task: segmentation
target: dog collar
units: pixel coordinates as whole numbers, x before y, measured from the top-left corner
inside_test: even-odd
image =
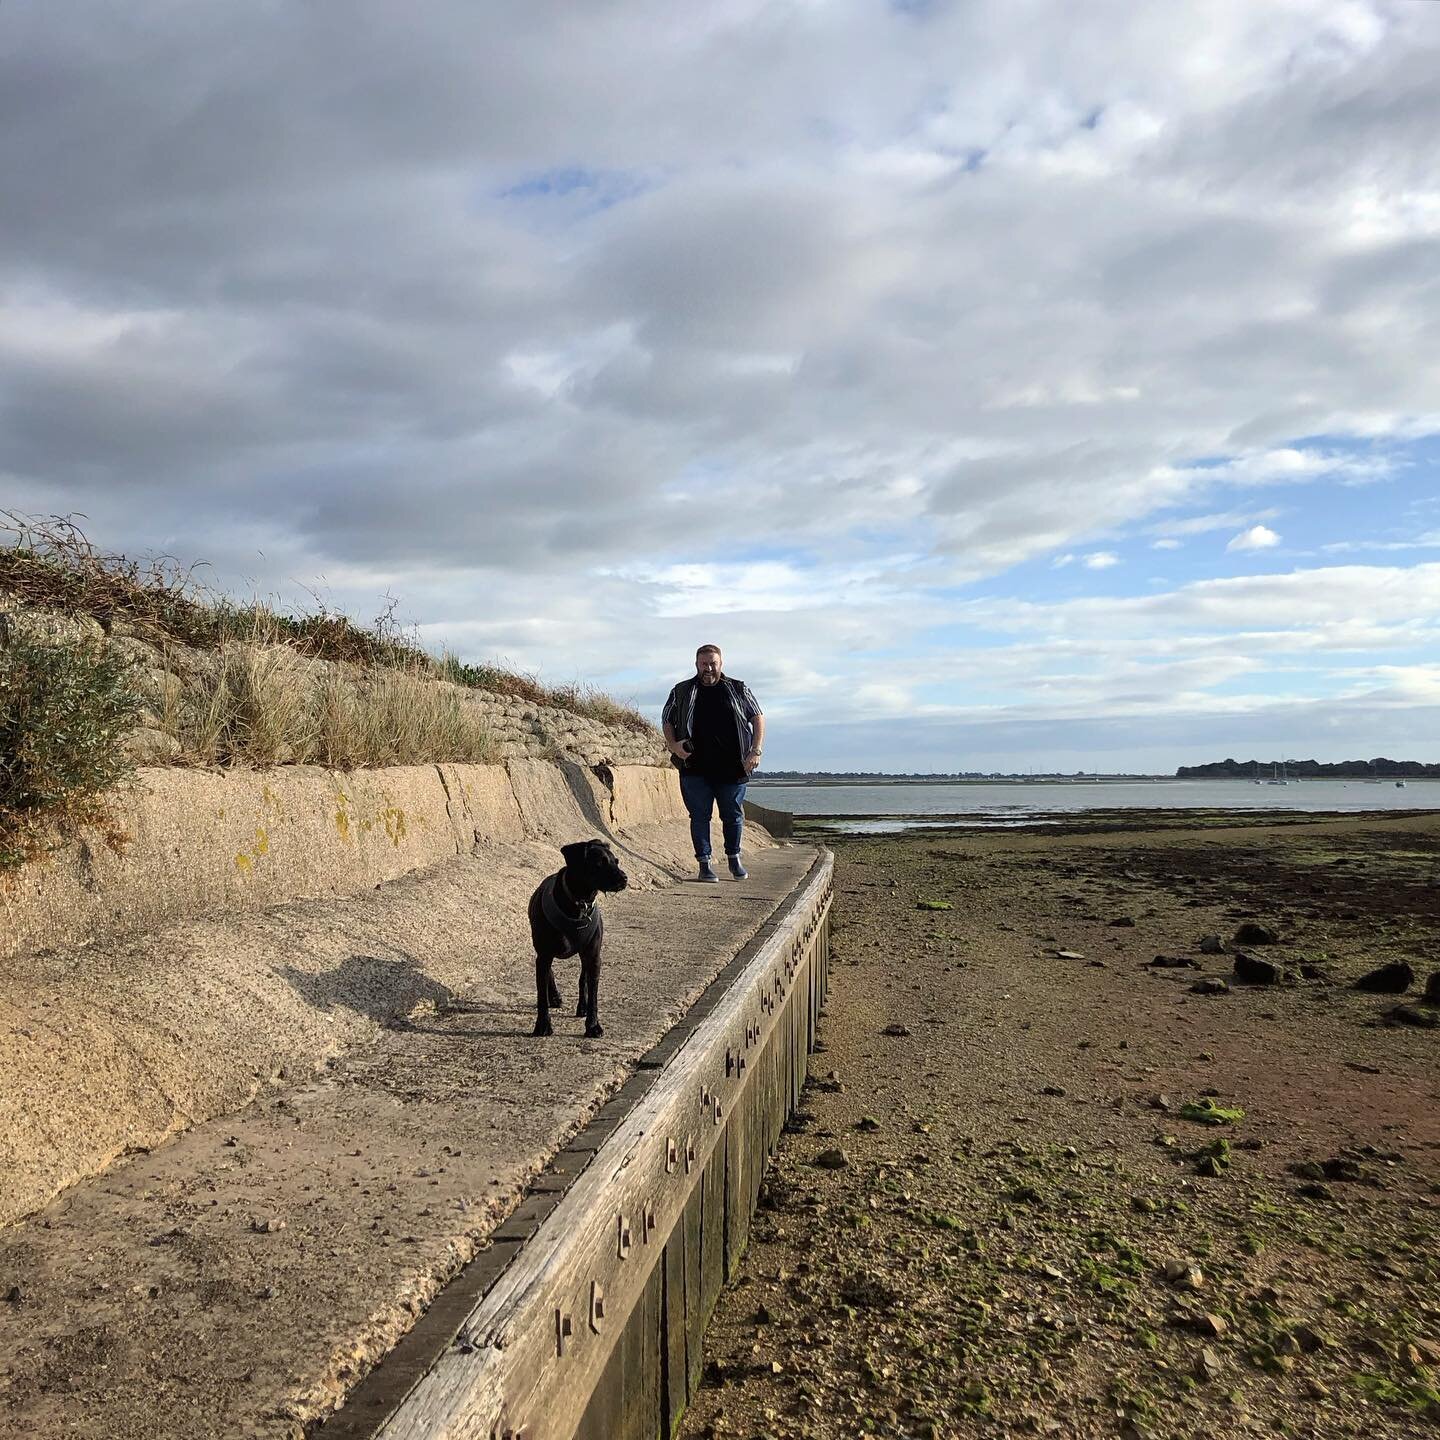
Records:
[[[600,921],[596,902],[585,903],[575,899],[567,885],[564,892],[580,907],[580,914],[568,914],[561,906],[555,892],[563,878],[563,871],[550,877],[543,883],[540,896],[542,912],[548,922],[578,948],[586,946],[598,930]]]

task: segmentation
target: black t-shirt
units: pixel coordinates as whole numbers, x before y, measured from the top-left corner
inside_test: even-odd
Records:
[[[726,687],[722,681],[712,685],[698,684],[690,738],[695,750],[685,763],[685,773],[701,775],[712,782],[737,783],[746,779],[741,753],[739,733],[735,713]]]

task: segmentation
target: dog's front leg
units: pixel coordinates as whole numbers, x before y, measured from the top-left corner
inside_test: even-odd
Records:
[[[575,1013],[577,1017],[587,1016],[589,1012],[589,992],[590,972],[589,963],[582,958],[580,974],[578,999]]]
[[[599,1020],[598,999],[601,964],[600,946],[596,945],[582,955],[581,982],[581,992],[584,1002],[584,1011],[586,1022],[585,1035],[591,1038],[599,1037],[605,1034]]]
[[[563,1003],[563,998],[554,977],[552,967],[548,984],[548,1003],[551,1008],[559,1008]]]
[[[550,991],[554,984],[551,966],[552,960],[537,951],[535,967],[537,998],[537,1017],[532,1035],[537,1036],[550,1036],[553,1032],[550,1016]]]

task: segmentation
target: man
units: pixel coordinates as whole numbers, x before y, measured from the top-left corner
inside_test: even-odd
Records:
[[[722,674],[722,652],[718,646],[706,643],[696,651],[696,677],[678,683],[670,693],[662,712],[663,733],[680,776],[681,791],[689,816],[700,882],[719,882],[711,863],[711,823],[714,807],[719,807],[729,871],[736,881],[748,878],[740,855],[746,782],[761,758],[765,719],[748,685]]]

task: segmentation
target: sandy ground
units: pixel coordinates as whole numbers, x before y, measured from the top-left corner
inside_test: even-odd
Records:
[[[586,1040],[574,1015],[577,962],[557,962],[557,979],[570,1002],[549,1039],[533,1040],[533,958],[523,947],[475,955],[465,913],[494,891],[493,865],[468,859],[386,886],[383,912],[428,939],[427,964],[456,978],[454,989],[431,986],[365,1043],[339,1054],[313,1083],[276,1084],[252,1104],[74,1186],[32,1218],[0,1231],[0,1437],[143,1440],[298,1436],[345,1393],[512,1209],[526,1182],[578,1128],[774,910],[813,862],[813,850],[802,846],[759,850],[750,858],[751,880],[702,886],[690,882],[607,897],[602,1039]],[[367,955],[356,955],[314,984],[317,1005],[328,1005],[357,964],[376,986],[388,972]],[[316,923],[314,905],[269,911],[274,925]]]
[[[1400,997],[1360,992],[1352,982],[1378,965],[1405,960],[1416,970],[1410,1003],[1440,966],[1440,816],[1232,823],[1218,816],[1092,819],[1089,833],[930,834],[831,841],[837,853],[834,963],[829,1013],[802,1112],[783,1138],[741,1272],[723,1297],[707,1339],[706,1386],[683,1424],[686,1437],[989,1436],[1422,1436],[1440,1432],[1440,1029],[1389,1021]],[[1249,919],[1273,928],[1278,942],[1238,947],[1287,971],[1281,984],[1236,984],[1234,933]],[[1226,954],[1201,947],[1208,935],[1222,937]]]

